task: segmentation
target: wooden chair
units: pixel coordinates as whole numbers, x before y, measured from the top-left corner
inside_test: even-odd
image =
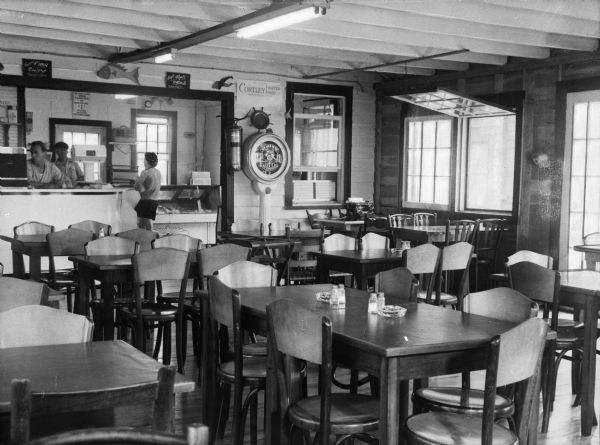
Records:
[[[289,284],[304,284],[316,282],[316,260],[312,252],[319,251],[325,233],[323,228],[318,229],[298,230],[290,230],[286,237],[290,240],[295,239],[301,242],[295,246],[288,267],[288,278]]]
[[[528,261],[550,269],[553,269],[553,259],[551,256],[542,254],[528,250],[520,250],[506,258],[504,263],[507,271],[510,265],[523,261]],[[503,285],[509,285],[508,278],[508,272],[503,273],[495,273],[490,275],[490,280],[495,283],[500,283]]]
[[[537,315],[538,305],[521,293],[510,288],[501,287],[469,294],[464,298],[462,312],[517,323],[521,323]],[[418,411],[427,410],[460,413],[472,415],[482,415],[484,407],[484,390],[470,388],[469,373],[464,373],[462,387],[432,387],[415,389],[412,398],[413,404]],[[512,419],[515,408],[513,400],[500,394],[495,394],[494,419],[508,418],[514,430]]]
[[[45,235],[54,231],[54,226],[39,222],[35,221],[26,222],[16,226],[13,229],[14,236],[17,237],[21,235]]]
[[[322,239],[320,248],[321,252],[324,252],[338,250],[356,250],[358,242],[356,238],[340,233],[334,233]],[[349,278],[352,283],[354,279],[353,275],[349,273],[336,271],[334,270],[329,272],[329,277],[335,279],[341,279],[345,280]]]
[[[152,242],[158,238],[159,234],[156,232],[141,228],[137,228],[117,233],[116,236],[119,237],[135,241],[139,244],[140,251],[150,250],[152,247]]]
[[[160,248],[165,247],[172,248],[189,252],[197,251],[203,247],[202,240],[183,234],[173,234],[153,239],[151,242],[151,248]]]
[[[460,309],[464,296],[469,293],[469,271],[471,260],[473,256],[474,246],[466,242],[460,242],[443,247],[440,272],[436,287],[435,304],[440,304],[445,306],[450,305]]]
[[[533,263],[525,261],[513,264],[508,267],[509,279],[511,287],[533,300],[539,303],[543,310],[543,317],[549,324],[550,328],[557,333],[557,338],[548,345],[548,355],[550,359],[546,361],[548,379],[545,390],[544,411],[542,422],[542,432],[547,432],[550,412],[554,397],[558,368],[562,359],[566,358],[572,360],[572,391],[575,395],[580,393],[580,380],[579,371],[581,360],[583,356],[583,325],[574,325],[569,319],[566,324],[559,320],[558,315],[559,311],[560,273]],[[572,357],[567,357],[566,352],[571,352]]]
[[[412,225],[413,215],[407,214],[398,213],[396,214],[392,214],[388,215],[388,219],[389,227],[403,227]]]
[[[4,277],[0,276],[0,312],[7,311],[17,307],[29,305],[48,305],[48,300],[49,290],[46,284],[29,280],[24,280],[12,277]]]
[[[101,443],[108,444],[154,445],[158,444],[167,445],[210,445],[208,440],[209,434],[208,427],[198,423],[187,425],[187,433],[186,437],[174,435],[167,433],[139,431],[127,427],[107,428],[93,428],[76,430],[65,433],[61,433],[29,442],[29,445],[96,445]]]
[[[473,220],[448,220],[446,223],[446,229],[445,244],[448,245],[459,242],[466,242],[474,245],[475,230],[477,225],[477,222]]]
[[[542,359],[548,326],[543,320],[535,318],[526,321],[514,328],[492,339],[488,348],[484,395],[483,414],[479,416],[433,411],[409,417],[406,422],[406,431],[409,444],[450,444],[481,443],[482,445],[527,443],[532,417],[538,414],[531,409],[535,406],[534,399],[538,395],[539,381],[538,372]],[[494,422],[495,416],[496,388],[517,383],[515,409],[518,414],[516,421],[516,433]]]
[[[416,227],[420,226],[424,226],[437,225],[437,213],[418,212],[413,214],[413,225]]]
[[[368,232],[358,240],[359,248],[363,250],[378,249],[388,249],[390,246],[390,241],[389,237],[373,232]]]
[[[386,304],[400,305],[407,302],[416,302],[417,298],[419,282],[413,274],[406,268],[400,267],[380,272],[375,275],[375,292],[384,292],[386,300]]]
[[[389,236],[389,231],[390,225],[388,216],[375,215],[366,213],[365,216],[364,233],[374,232],[385,236]]]
[[[127,338],[127,327],[134,328],[136,348],[146,351],[144,329],[158,328],[157,340],[153,356],[157,360],[160,344],[160,337],[163,341],[163,364],[169,364],[171,357],[171,324],[176,323],[176,353],[178,368],[178,372],[183,372],[183,339],[183,308],[190,265],[188,252],[169,248],[159,248],[137,253],[132,259],[134,271],[134,284],[135,308],[124,307],[117,310],[121,325],[121,338]],[[179,299],[176,307],[165,303],[142,302],[140,286],[155,280],[176,280],[180,283]]]
[[[77,228],[81,230],[85,230],[94,233],[95,237],[99,237],[102,229],[105,237],[111,235],[111,225],[91,220],[86,220],[69,225],[69,228]]]
[[[33,393],[29,379],[13,380],[11,388],[11,444],[43,443],[47,445],[51,443],[78,443],[73,438],[80,438],[83,432],[71,431],[63,433],[59,436],[45,437],[34,442],[29,442],[30,432],[40,435],[40,429],[49,429],[55,433],[65,427],[72,430],[75,425],[48,426],[44,425],[44,419],[48,424],[58,416],[78,416],[76,426],[82,417],[81,412],[93,413],[85,419],[87,426],[105,426],[109,416],[92,416],[95,411],[113,409],[120,406],[126,406],[134,404],[142,406],[152,406],[151,429],[155,432],[167,432],[173,430],[174,406],[173,396],[174,392],[175,367],[164,367],[159,370],[157,380],[145,384],[109,390],[100,390],[90,389],[83,392],[49,393]],[[104,441],[99,443],[116,443]],[[36,424],[41,425],[38,429]]]
[[[331,393],[332,369],[332,335],[331,320],[289,300],[279,300],[267,306],[270,340],[273,345],[274,361],[279,377],[281,408],[285,415],[283,419],[287,424],[283,428],[286,435],[291,436],[298,430],[315,434],[315,441],[322,445],[329,444],[330,435],[335,435],[337,444],[355,437],[372,444],[377,442],[369,433],[375,434],[379,423],[379,402],[377,398],[364,395]],[[309,362],[319,365],[319,395],[307,397],[303,396],[301,370],[303,366],[302,362]]]
[[[584,245],[600,245],[600,232],[595,232],[587,234],[583,237],[583,241]]]
[[[93,233],[74,228],[48,233],[46,236],[49,254],[49,270],[48,283],[51,288],[65,293],[67,300],[67,311],[73,312],[73,297],[77,292],[78,281],[75,269],[56,270],[55,259],[62,256],[81,255],[85,255],[85,244],[93,240]]]
[[[306,212],[309,224],[312,229],[320,229],[323,225],[315,220],[319,219],[326,219],[331,217],[327,213],[321,212],[317,212],[311,213],[307,208]]]
[[[79,343],[90,341],[93,333],[93,324],[85,317],[45,306],[37,305],[28,305],[14,308],[0,313],[0,348],[4,348],[28,346],[39,346],[56,344]]]
[[[475,272],[475,286],[478,291],[480,287],[480,269],[483,265],[487,270],[487,276],[496,271],[497,265],[497,260],[498,252],[504,231],[505,225],[505,220],[501,219],[483,219],[478,221],[475,240],[475,253],[476,257]]]
[[[427,303],[435,303],[432,300],[433,291],[437,282],[442,256],[442,250],[432,244],[423,244],[403,251],[403,266],[410,270],[414,275],[419,277],[420,287],[417,297],[418,301],[423,301]]]
[[[265,389],[266,383],[266,356],[243,357],[243,328],[241,316],[240,294],[222,282],[218,276],[211,276],[208,281],[209,301],[210,338],[209,347],[209,359],[216,364],[216,375],[218,387],[215,408],[211,420],[211,444],[216,436],[222,439],[229,410],[230,391],[233,386],[233,411],[232,444],[242,444],[246,419],[250,409],[251,444],[256,444],[257,438],[257,422],[258,392]],[[233,332],[233,349],[231,352],[227,334],[228,330]],[[243,401],[243,391],[246,386],[250,389],[246,397]]]

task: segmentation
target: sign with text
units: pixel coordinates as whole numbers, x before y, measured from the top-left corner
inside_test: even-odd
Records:
[[[190,90],[190,74],[185,73],[167,72],[165,80],[166,80],[166,88],[185,90]]]
[[[238,80],[236,88],[236,103],[250,106],[282,109],[283,104],[283,89],[280,82],[273,82],[249,80]]]
[[[84,92],[72,92],[72,102],[73,110],[72,112],[73,116],[83,116],[90,117],[89,111],[90,97],[90,93]]]
[[[22,59],[22,67],[23,77],[52,78],[52,62],[47,60],[29,59]]]

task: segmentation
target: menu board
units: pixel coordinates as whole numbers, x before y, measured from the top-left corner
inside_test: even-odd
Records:
[[[185,73],[167,72],[166,75],[166,88],[186,90],[190,90],[190,74]]]
[[[23,77],[52,78],[52,62],[47,60],[29,59],[22,59],[22,67]]]

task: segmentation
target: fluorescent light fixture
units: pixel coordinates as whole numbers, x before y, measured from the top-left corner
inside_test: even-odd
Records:
[[[156,64],[157,63],[163,63],[172,60],[176,52],[176,48],[172,48],[171,47],[170,52],[156,56],[154,60]]]
[[[319,15],[319,8],[311,7],[303,9],[260,22],[255,24],[240,28],[237,32],[237,37],[242,38],[249,38],[281,28],[289,26],[318,17]]]
[[[123,94],[115,94],[115,99],[120,100],[126,100],[135,98],[139,97],[137,95]]]

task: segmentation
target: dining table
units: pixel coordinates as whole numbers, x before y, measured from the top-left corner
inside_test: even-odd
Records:
[[[408,414],[408,380],[484,369],[487,361],[487,349],[491,338],[514,327],[514,323],[463,313],[441,307],[426,304],[408,303],[406,316],[399,318],[388,318],[368,313],[368,292],[356,289],[347,289],[346,306],[342,308],[317,301],[315,293],[329,289],[326,284],[252,288],[239,288],[243,328],[268,337],[266,308],[270,303],[283,298],[292,300],[329,318],[332,322],[334,365],[360,370],[379,377],[380,410],[379,443],[393,445],[400,443],[402,426]],[[265,443],[269,445],[282,443],[277,381],[271,355],[269,355],[267,379]],[[201,376],[204,422],[207,422],[211,411],[210,402],[213,398],[215,372],[204,353],[208,348],[202,347],[203,354]]]
[[[583,252],[585,255],[586,266],[588,270],[597,270],[598,263],[600,265],[600,245],[574,245],[574,250],[578,252]]]
[[[364,223],[364,219],[354,220],[350,220],[343,218],[318,218],[313,221],[323,227],[323,228],[332,230],[333,231],[349,231],[358,232],[359,235],[363,231],[365,222]]]
[[[400,251],[389,249],[369,249],[367,250],[338,250],[323,252],[315,252],[313,253],[317,260],[317,281],[321,283],[325,283],[329,282],[329,271],[334,270],[340,272],[344,272],[353,274],[356,280],[358,289],[366,290],[368,287],[368,277],[376,275],[378,272],[401,266],[402,262],[402,255]]]
[[[15,277],[21,278],[25,277],[25,268],[23,255],[29,256],[29,279],[36,281],[41,281],[41,258],[49,255],[48,245],[46,239],[46,235],[37,234],[35,235],[0,235],[0,240],[11,243],[12,261],[13,273]]]
[[[583,310],[584,335],[581,383],[581,436],[590,436],[595,419],[594,403],[595,393],[596,361],[596,351],[598,312],[600,308],[600,272],[585,270],[569,270],[560,272],[561,285],[559,301],[560,305],[574,308],[576,319],[580,309]]]

